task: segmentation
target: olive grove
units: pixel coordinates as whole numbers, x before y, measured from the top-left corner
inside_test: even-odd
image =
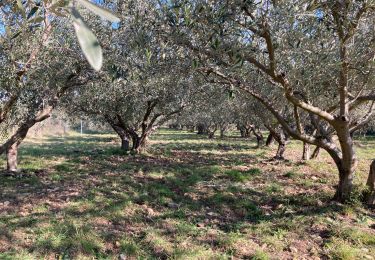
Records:
[[[370,1],[238,1],[207,1],[189,1],[189,3],[178,1],[174,4],[166,4],[163,11],[169,23],[169,40],[190,50],[199,64],[197,70],[250,94],[272,113],[286,132],[294,138],[319,147],[327,151],[335,162],[339,175],[339,183],[337,187],[335,198],[341,201],[346,200],[351,192],[353,179],[357,163],[352,137],[353,133],[369,121],[374,111],[374,94],[373,89],[374,77],[374,3]],[[294,111],[294,124],[274,105],[281,100]],[[304,130],[308,123],[313,130],[308,132]]]
[[[8,153],[8,170],[17,169],[17,149],[31,127],[49,117],[58,103],[72,119],[84,116],[110,126],[120,138],[122,149],[140,153],[146,148],[149,137],[155,130],[172,122],[208,135],[212,139],[218,130],[223,138],[229,129],[237,127],[243,137],[249,137],[252,132],[256,138],[258,148],[275,140],[279,146],[274,158],[283,160],[288,138],[302,141],[301,157],[304,161],[317,156],[319,149],[326,150],[335,163],[339,178],[335,197],[340,202],[349,198],[353,189],[353,180],[358,162],[353,141],[354,134],[373,122],[375,107],[374,78],[375,6],[372,0],[350,1],[262,1],[237,0],[221,1],[192,0],[158,1],[134,1],[92,2],[84,0],[70,1],[47,1],[7,1],[1,3],[0,53],[1,57],[0,86],[0,125],[3,135],[0,153]],[[374,192],[374,174],[371,170],[367,184],[370,198]],[[269,135],[266,141],[263,135],[266,131]],[[315,149],[311,156],[310,145]]]

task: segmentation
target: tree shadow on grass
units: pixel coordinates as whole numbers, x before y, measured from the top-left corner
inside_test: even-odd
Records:
[[[287,185],[298,185],[281,181],[279,177],[253,168],[242,170],[226,169],[241,161],[246,165],[254,167],[259,162],[257,157],[249,154],[202,154],[186,151],[190,145],[182,146],[180,151],[173,151],[170,156],[161,156],[155,153],[141,156],[122,156],[104,145],[101,152],[78,152],[70,155],[65,149],[65,142],[54,145],[25,146],[24,156],[29,156],[28,160],[49,151],[44,157],[46,161],[61,158],[63,162],[44,171],[30,171],[23,177],[16,179],[0,175],[0,181],[5,189],[0,190],[0,227],[9,231],[0,233],[0,241],[7,245],[0,249],[4,251],[22,247],[40,254],[67,254],[72,257],[81,252],[98,257],[104,257],[120,253],[122,249],[115,244],[125,236],[132,238],[147,251],[150,256],[169,257],[167,253],[149,245],[148,234],[156,231],[166,235],[176,235],[167,224],[188,225],[186,233],[207,247],[213,247],[210,241],[200,240],[200,235],[210,229],[225,233],[232,232],[240,232],[242,228],[268,222],[275,229],[284,228],[286,218],[292,221],[301,217],[322,215],[331,212],[339,213],[345,209],[343,205],[329,203],[330,193],[313,191],[289,195],[283,192]],[[25,243],[21,241],[19,236],[26,236],[30,231],[34,235],[33,242]],[[94,143],[88,143],[83,150],[94,151],[98,146]],[[195,151],[200,148],[198,143],[190,148]],[[263,177],[268,183],[259,183]],[[82,146],[72,141],[74,146]],[[267,186],[269,182],[275,186]]]

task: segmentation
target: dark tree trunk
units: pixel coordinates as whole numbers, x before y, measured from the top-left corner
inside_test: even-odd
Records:
[[[264,143],[264,139],[262,134],[256,136],[257,140],[257,148],[258,148]]]
[[[305,160],[306,161],[310,159],[310,145],[308,143],[304,142],[303,145],[303,151],[302,160]]]
[[[251,133],[251,127],[248,126],[244,124],[237,124],[237,128],[240,132],[240,134],[242,138],[246,138],[250,137]]]
[[[16,172],[18,168],[18,143],[15,143],[7,149],[6,158],[7,156],[7,170],[12,172]]]
[[[216,131],[209,131],[208,133],[208,137],[209,139],[213,139]]]
[[[251,134],[251,132],[249,128],[245,128],[245,133],[244,137],[247,138],[249,138]]]
[[[251,130],[256,137],[257,141],[257,148],[259,148],[263,143],[264,142],[264,138],[260,130],[258,129],[253,128],[255,127],[251,127]]]
[[[276,154],[274,157],[274,159],[280,160],[284,160],[284,155],[287,138],[283,129],[279,127],[276,129],[269,125],[265,124],[264,126],[270,131],[270,135],[274,138],[278,145]]]
[[[278,149],[276,154],[274,158],[280,160],[284,160],[285,144],[285,142],[280,142],[278,145]]]
[[[132,151],[136,151],[135,152],[139,150],[140,142],[140,137],[139,139],[138,135],[132,135]]]
[[[274,158],[280,160],[284,160],[284,155],[286,144],[286,137],[282,129],[281,128],[279,132],[275,132],[273,133],[274,137],[278,144],[278,148],[276,154]]]
[[[130,145],[129,138],[125,136],[123,137],[121,137],[121,149],[125,151],[129,151]]]
[[[132,135],[132,150],[133,152],[138,154],[143,152],[147,145],[149,134],[150,133],[145,133],[140,136],[139,136],[135,134]]]
[[[243,139],[244,135],[244,130],[238,122],[236,126],[237,130],[241,131],[240,132],[240,135]]]
[[[272,138],[268,137],[267,139],[274,139],[278,144],[278,149],[274,158],[275,159],[283,160],[284,159],[284,155],[286,143],[286,136],[284,130],[280,127],[279,127],[276,129],[270,125],[266,124],[263,125],[269,130],[269,131],[272,136]]]
[[[364,194],[365,203],[369,205],[374,206],[375,204],[375,159],[371,164],[367,181],[366,186],[367,189]]]
[[[313,152],[310,158],[312,159],[316,159],[318,156],[320,152],[320,147],[316,146],[316,147]]]
[[[197,134],[201,134],[202,135],[207,133],[207,129],[206,129],[205,125],[201,124],[198,124],[197,127]]]
[[[270,133],[267,138],[266,141],[266,146],[269,146],[273,143],[274,139],[273,135]]]
[[[342,165],[342,161],[341,164],[338,168],[339,170],[339,184],[338,184],[334,198],[334,200],[341,202],[344,202],[348,200],[352,191],[353,186],[353,182],[354,172],[349,169],[345,169]]]
[[[220,138],[224,138],[225,136],[226,128],[221,128],[220,131]]]

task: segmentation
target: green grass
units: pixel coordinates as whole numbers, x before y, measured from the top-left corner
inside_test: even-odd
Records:
[[[375,253],[375,237],[373,212],[355,201],[348,205],[337,204],[330,201],[334,191],[333,186],[337,181],[337,175],[332,163],[326,153],[322,152],[318,160],[301,163],[299,159],[302,144],[293,140],[287,147],[286,154],[287,162],[270,161],[277,147],[255,149],[255,140],[240,139],[235,132],[224,139],[208,139],[190,132],[161,129],[152,137],[149,149],[142,155],[130,155],[122,152],[114,142],[117,138],[113,135],[102,134],[84,135],[73,134],[63,137],[28,138],[20,149],[20,167],[23,171],[15,176],[0,175],[0,259],[117,259],[121,256],[132,259],[263,259],[321,257],[329,259],[370,259]],[[375,157],[374,138],[359,140],[365,145],[357,148],[360,161],[355,181],[357,186],[364,183],[370,160]]]
[[[235,170],[236,169],[227,170],[225,173],[232,181],[237,182],[244,182],[250,179],[254,176],[261,174],[261,170],[257,168],[252,168],[250,169],[245,171]]]

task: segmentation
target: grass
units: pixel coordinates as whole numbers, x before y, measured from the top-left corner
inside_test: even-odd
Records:
[[[233,135],[224,139],[209,140],[205,137],[183,131],[163,130],[153,136],[149,150],[144,155],[129,155],[122,152],[114,135],[80,135],[74,134],[64,137],[29,138],[21,147],[19,164],[23,171],[15,176],[0,175],[0,259],[117,259],[121,258],[138,259],[307,259],[315,258],[332,259],[374,259],[375,251],[374,213],[355,201],[347,206],[331,202],[337,178],[333,163],[323,151],[317,160],[300,163],[302,144],[293,140],[287,147],[285,162],[269,160],[274,154],[276,147],[255,149],[255,140],[243,139]],[[357,148],[360,161],[355,184],[360,187],[365,181],[370,160],[375,157],[374,138],[358,140],[363,144]]]

